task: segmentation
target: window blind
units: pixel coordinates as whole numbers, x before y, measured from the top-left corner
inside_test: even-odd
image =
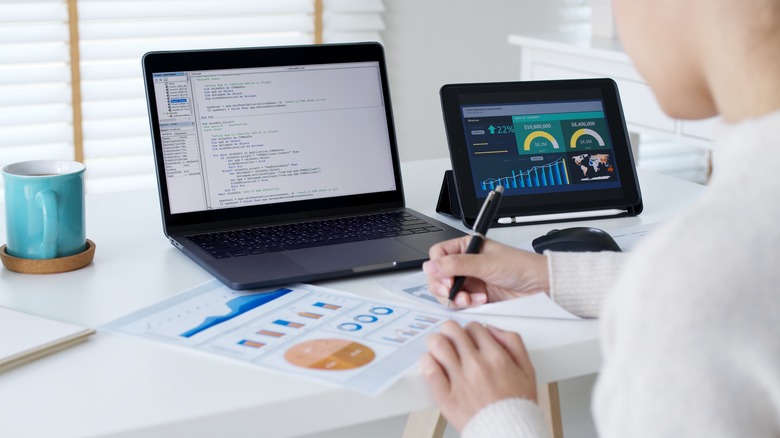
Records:
[[[382,41],[381,34],[385,27],[382,15],[385,9],[382,0],[323,0],[323,42],[370,41]]]
[[[79,22],[84,140],[84,156],[88,171],[87,190],[94,193],[150,187],[155,187],[152,149],[141,68],[141,57],[147,51],[164,50],[292,44],[307,43],[313,41],[313,2],[309,0],[260,1],[252,0],[223,0],[219,1],[173,0],[139,1],[125,0],[79,0]]]
[[[152,150],[141,69],[141,57],[147,51],[314,43],[315,39],[315,0],[140,0],[72,0],[77,5],[80,90],[83,143],[80,148],[87,168],[86,190],[92,193],[155,187]],[[0,164],[32,159],[75,159],[74,138],[68,9],[68,0],[0,0]],[[381,0],[321,0],[322,42],[380,40],[384,7]]]
[[[25,1],[0,1],[0,167],[19,161],[47,158],[56,159],[73,159],[73,133],[70,84],[68,14],[65,0],[29,0]]]

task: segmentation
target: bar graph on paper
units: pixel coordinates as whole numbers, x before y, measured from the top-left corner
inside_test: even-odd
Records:
[[[571,183],[564,158],[563,156],[555,161],[547,164],[535,166],[525,170],[512,170],[510,175],[499,176],[486,179],[481,181],[480,184],[482,190],[493,190],[497,185],[501,185],[508,189],[518,189],[536,187],[543,187],[569,185]]]
[[[281,288],[275,291],[262,294],[244,295],[233,298],[224,304],[231,310],[223,315],[212,315],[208,316],[197,326],[180,334],[183,337],[189,338],[217,325],[228,321],[278,298],[293,291],[291,289]]]
[[[402,376],[405,370],[414,365],[425,350],[424,338],[448,319],[448,315],[372,300],[330,289],[301,284],[263,291],[235,291],[214,280],[103,326],[103,330],[114,331],[178,345],[251,363],[260,366],[333,383],[338,383],[362,393],[375,394]]]

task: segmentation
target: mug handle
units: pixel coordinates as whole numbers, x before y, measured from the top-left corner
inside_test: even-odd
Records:
[[[46,259],[55,258],[57,253],[57,247],[56,247],[58,235],[59,223],[56,193],[50,189],[46,189],[37,193],[35,198],[38,205],[42,207],[43,213],[43,238],[40,247],[40,252],[41,258]]]

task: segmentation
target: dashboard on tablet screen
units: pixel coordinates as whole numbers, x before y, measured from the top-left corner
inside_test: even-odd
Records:
[[[440,93],[457,194],[466,225],[474,219],[483,200],[491,190],[500,184],[505,189],[499,216],[513,217],[610,210],[630,215],[637,214],[642,210],[641,196],[621,103],[616,83],[610,79],[569,80],[459,84],[444,85]]]

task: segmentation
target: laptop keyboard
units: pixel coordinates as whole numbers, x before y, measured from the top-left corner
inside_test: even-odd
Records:
[[[218,259],[251,255],[288,250],[391,237],[440,231],[441,229],[406,212],[392,212],[369,215],[263,227],[251,228],[188,236],[189,239]]]

